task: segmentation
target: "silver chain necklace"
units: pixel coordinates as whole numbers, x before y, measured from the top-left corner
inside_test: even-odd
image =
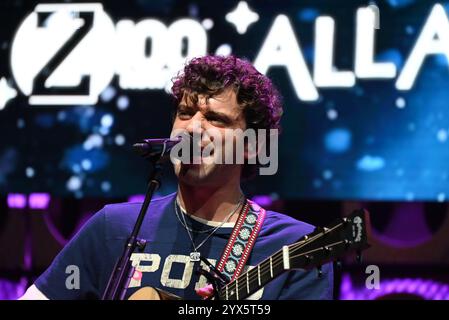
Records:
[[[192,236],[191,232],[195,232],[194,230],[188,227],[187,222],[185,218],[185,214],[182,214],[183,222],[179,217],[178,208],[179,204],[178,202],[178,198],[176,198],[175,205],[175,212],[178,219],[183,226],[186,230],[192,245],[194,251],[190,253],[190,260],[194,262],[200,260],[201,253],[197,251],[208,239],[234,215],[243,202],[244,196],[242,195],[239,200],[235,208],[230,213],[225,220],[215,227],[206,231],[202,230],[198,232],[202,233],[211,231],[206,238],[197,246],[196,246]]]
[[[191,228],[186,224],[182,221],[184,220],[180,218],[181,215],[185,215],[184,211],[181,207],[182,214],[180,214],[178,208],[180,207],[179,203],[175,203],[175,213],[178,220],[184,228],[191,232],[200,233],[208,233],[212,231],[215,227],[210,228],[208,229],[200,230],[196,230]]]

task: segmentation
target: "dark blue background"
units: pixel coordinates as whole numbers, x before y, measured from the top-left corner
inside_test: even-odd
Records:
[[[271,68],[268,74],[283,93],[285,105],[279,157],[279,171],[276,176],[258,178],[244,186],[249,194],[274,193],[283,198],[336,199],[436,200],[444,201],[449,194],[448,176],[449,172],[449,112],[447,88],[449,84],[448,62],[444,56],[428,57],[421,69],[411,91],[399,92],[394,85],[396,80],[357,80],[354,89],[318,89],[321,97],[318,102],[306,103],[297,99],[284,68]],[[0,111],[0,192],[48,192],[58,195],[121,197],[144,192],[148,166],[132,152],[129,145],[145,137],[169,136],[171,103],[169,96],[161,91],[136,91],[119,89],[116,77],[96,106],[45,107],[29,106],[26,97],[20,95]],[[309,70],[313,69],[314,19],[320,15],[330,15],[336,20],[335,64],[341,69],[353,71],[356,9],[371,2],[367,1],[248,1],[251,8],[259,14],[260,20],[249,27],[247,34],[239,35],[223,16],[235,8],[239,1],[138,1],[103,1],[104,9],[115,21],[127,18],[137,21],[143,18],[158,18],[168,25],[178,18],[186,16],[200,20],[211,17],[215,27],[207,31],[209,52],[213,53],[223,43],[231,44],[234,54],[254,60],[276,15],[283,13],[289,16],[306,58]],[[381,27],[377,36],[377,59],[395,62],[400,72],[435,1],[385,0],[376,2],[381,11]],[[0,77],[6,77],[15,88],[9,64],[10,46],[16,29],[36,4],[30,1],[7,1],[0,3]],[[89,135],[96,133],[103,136],[103,147],[90,150],[82,148]],[[175,189],[176,181],[169,167],[160,193],[167,193]],[[102,129],[101,120],[104,115],[113,116],[113,123],[109,130]],[[76,185],[77,178],[82,182],[79,188],[68,188],[70,180]],[[116,145],[117,134],[125,138],[125,145]],[[333,120],[328,117],[329,110],[336,110],[338,117]],[[405,108],[397,108],[397,99],[405,101]],[[121,110],[117,105],[128,101],[128,108]]]

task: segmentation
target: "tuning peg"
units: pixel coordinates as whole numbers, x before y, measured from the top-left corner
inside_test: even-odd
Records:
[[[359,250],[357,250],[356,253],[356,259],[357,263],[361,264],[362,262],[362,252]]]
[[[318,278],[321,278],[323,273],[322,271],[322,267],[320,266],[318,266],[317,269],[317,274]]]

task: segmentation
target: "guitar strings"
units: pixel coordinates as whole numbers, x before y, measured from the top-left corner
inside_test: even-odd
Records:
[[[270,259],[269,258],[263,261],[259,264],[260,266],[258,273],[253,276],[249,276],[248,282],[252,282],[259,278],[259,274],[262,272],[268,271],[270,268],[274,268],[278,266],[279,262],[283,260],[283,257],[280,255],[281,249],[274,254],[270,257],[276,256],[274,259],[272,258],[269,264]],[[246,281],[242,278],[247,278],[246,274],[250,272],[249,270],[235,279],[230,283],[225,286],[222,290],[226,290],[226,287],[228,287],[228,291],[231,290],[231,293],[235,288],[238,281]],[[306,242],[300,243],[293,246],[293,250],[299,249],[305,245],[310,243],[314,241],[318,238],[322,236],[322,233],[319,233]],[[270,266],[271,263],[271,267]]]
[[[311,250],[307,252],[298,254],[298,255],[291,256],[290,258],[297,258],[308,254],[311,253],[322,250],[322,248],[318,248]],[[344,243],[344,241],[339,241],[328,245],[327,247],[332,247],[342,243]]]
[[[289,257],[292,258],[296,258],[318,251],[322,250],[322,248],[317,248],[312,250]],[[331,247],[344,243],[344,241],[339,241],[330,244],[326,247]],[[282,264],[281,261],[283,259],[276,259],[273,268],[278,266]],[[253,277],[249,277],[245,276],[247,278],[248,278],[247,282],[250,283],[252,283],[255,278]],[[238,277],[234,282],[238,281],[240,277],[244,278],[243,274],[242,276]],[[250,271],[254,269],[251,269],[251,270],[245,273],[245,274],[249,274]],[[232,283],[228,286],[232,287]],[[247,286],[247,291],[249,287],[250,286]]]
[[[258,264],[261,266],[258,272],[253,276],[248,277],[249,271],[256,269],[254,268],[248,271],[238,277],[230,283],[226,285],[221,291],[222,292],[226,290],[226,288],[233,290],[234,290],[236,286],[238,281],[242,281],[253,282],[256,278],[258,279],[261,271],[264,272],[270,269],[270,265],[268,263],[269,259],[267,259]],[[292,254],[293,253],[308,244],[309,244],[344,224],[340,223],[335,226],[323,232],[319,233],[313,237],[309,239],[309,241],[304,240],[295,244],[291,245]],[[280,255],[281,249],[271,256],[272,257],[278,255],[280,256],[271,260],[271,268],[279,266],[279,262],[283,261],[283,256]],[[295,256],[291,256],[291,258],[298,257],[302,255],[297,255]],[[322,248],[319,248],[314,251],[322,250]],[[264,264],[268,264],[266,267]],[[307,253],[303,254],[306,255]]]
[[[244,281],[250,283],[257,279],[258,281],[260,272],[264,272],[269,270],[271,263],[271,268],[279,267],[281,260],[283,263],[283,258],[284,257],[280,255],[281,249],[271,256],[271,257],[279,255],[281,256],[273,258],[272,257],[270,265],[268,262],[269,258],[263,261],[259,264],[261,266],[258,272],[254,276],[248,275],[250,271],[256,269],[256,267],[246,272],[235,279],[220,290],[221,294],[225,292],[227,287],[228,293],[230,289],[232,291],[236,289],[237,282]],[[291,245],[291,254],[298,250],[327,234],[331,232],[342,225],[344,223],[340,223],[335,226],[323,232],[321,232],[314,236],[309,239],[309,241],[305,240],[295,244]],[[290,256],[290,258],[294,258],[299,257],[306,254],[317,251],[322,250],[322,248],[318,248],[309,252],[297,255]],[[266,268],[264,264],[267,264]],[[341,243],[345,241],[341,241]]]

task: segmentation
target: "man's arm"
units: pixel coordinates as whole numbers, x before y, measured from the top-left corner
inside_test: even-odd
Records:
[[[50,266],[35,282],[20,299],[25,300],[38,300],[45,299],[49,300],[58,299],[85,299],[88,297],[99,297],[100,293],[99,278],[107,256],[107,252],[105,244],[105,235],[104,231],[105,225],[105,209],[102,209],[94,215],[68,243],[55,258]]]

